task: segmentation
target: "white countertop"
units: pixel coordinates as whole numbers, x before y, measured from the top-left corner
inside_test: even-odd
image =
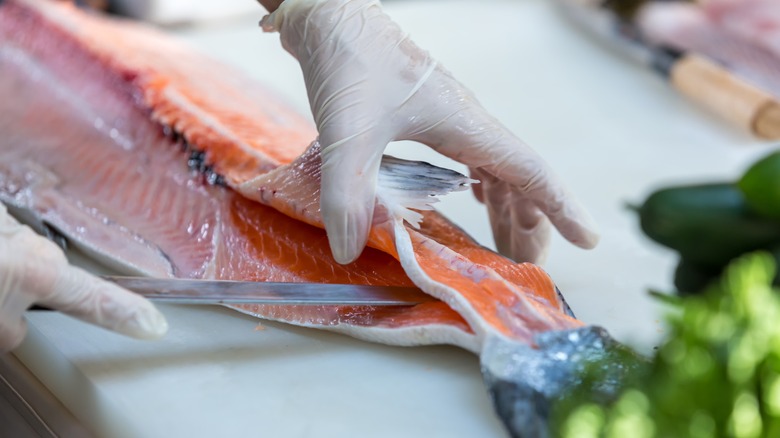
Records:
[[[676,257],[641,236],[635,215],[622,207],[626,201],[639,202],[658,185],[734,178],[769,147],[697,109],[675,93],[659,77],[608,52],[562,20],[548,0],[447,1],[419,0],[411,2],[386,1],[386,11],[476,94],[484,106],[542,154],[588,208],[601,228],[602,241],[595,251],[578,250],[556,235],[546,267],[581,321],[606,327],[616,338],[648,352],[662,335],[661,308],[647,297],[648,288],[669,290]],[[481,382],[477,357],[452,347],[399,348],[370,344],[339,335],[263,322],[264,330],[254,330],[259,321],[226,309],[160,306],[171,323],[171,333],[159,343],[129,340],[54,313],[31,313],[29,337],[16,354],[84,423],[101,434],[113,436],[278,436],[309,437],[381,436],[460,437],[503,435]],[[175,31],[207,53],[246,70],[290,99],[304,113],[308,108],[302,78],[295,61],[280,47],[277,34],[264,34],[256,27],[262,11],[254,17],[197,29],[180,29]],[[493,247],[486,215],[469,192],[451,194],[439,208],[484,245]],[[393,144],[388,152],[462,170],[459,166],[416,144]]]

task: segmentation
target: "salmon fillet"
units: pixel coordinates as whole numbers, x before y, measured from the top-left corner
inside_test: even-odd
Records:
[[[69,4],[39,0],[9,0],[0,5],[0,127],[0,200],[41,228],[61,234],[72,244],[123,272],[164,277],[417,286],[433,298],[414,307],[390,308],[334,306],[234,306],[237,310],[264,318],[343,332],[360,338],[397,345],[448,343],[479,353],[487,338],[497,337],[532,346],[536,333],[580,327],[581,323],[573,318],[549,276],[539,266],[515,263],[483,247],[429,206],[435,196],[466,187],[469,178],[433,166],[385,157],[380,175],[376,210],[368,248],[356,262],[342,267],[330,255],[319,211],[319,147],[313,127],[278,98],[243,74],[216,62],[157,31],[132,23],[83,12]]]

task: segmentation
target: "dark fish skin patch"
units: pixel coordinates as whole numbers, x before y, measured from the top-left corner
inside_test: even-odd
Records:
[[[161,124],[160,129],[161,134],[168,139],[174,144],[179,146],[182,152],[187,153],[187,166],[192,170],[202,175],[207,184],[217,186],[226,187],[225,178],[214,170],[212,165],[208,164],[206,154],[204,151],[198,149],[193,145],[188,142],[184,136],[169,125]]]

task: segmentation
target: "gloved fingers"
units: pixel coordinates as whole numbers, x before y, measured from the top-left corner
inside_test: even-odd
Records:
[[[4,207],[0,203],[0,321],[9,321],[4,333],[10,333],[8,327],[14,326],[21,319],[24,312],[41,298],[41,292],[51,285],[53,274],[61,266],[68,263],[60,248],[50,241],[37,234],[29,227],[21,224],[8,214]]]
[[[475,168],[469,168],[469,174],[472,179],[479,181],[478,183],[472,183],[471,187],[475,197],[479,202],[484,204],[484,199],[483,186],[482,181],[484,178],[479,170]]]
[[[590,216],[580,204],[557,179],[539,154],[515,136],[489,115],[476,102],[466,102],[464,107],[444,119],[433,128],[418,136],[418,140],[432,147],[441,153],[473,168],[479,168],[482,172],[507,183],[517,199],[523,198],[532,202],[552,223],[566,239],[583,248],[593,248],[598,241],[598,234]],[[483,186],[482,191],[487,192],[488,188]]]
[[[7,270],[10,264],[3,263],[4,266],[0,267],[0,276],[2,276],[0,289],[0,352],[4,352],[12,349],[18,346],[25,336],[27,329],[27,325],[23,316],[25,311],[30,308],[35,301],[35,294],[27,293],[20,289],[26,287],[25,282],[19,280],[13,268]]]
[[[511,213],[510,204],[509,192],[507,184],[481,171],[476,171],[480,176],[483,197],[482,201],[485,205],[487,209],[493,235],[498,252],[510,258],[511,243],[508,238],[511,234],[511,228],[512,222],[509,217]]]
[[[512,213],[511,218],[513,223],[510,240],[511,246],[508,250],[509,257],[517,261],[527,261],[538,264],[544,263],[547,257],[550,241],[550,222],[544,214],[530,202],[522,198],[512,203]]]
[[[324,149],[321,189],[321,212],[334,257],[338,263],[348,263],[357,258],[365,245],[373,217],[377,175],[381,154],[389,141],[403,139],[419,141],[472,168],[477,168],[508,184],[504,194],[512,197],[502,203],[492,203],[495,210],[499,204],[509,206],[514,198],[524,206],[514,214],[531,232],[518,239],[538,245],[546,225],[537,217],[540,211],[572,242],[583,247],[595,246],[597,236],[585,212],[553,177],[541,158],[482,108],[471,93],[423,50],[416,46],[381,10],[378,3],[368,0],[356,1],[286,0],[280,8],[262,22],[265,30],[279,30],[284,47],[296,57],[301,65],[312,111]],[[494,223],[500,228],[511,228],[515,221],[503,222],[494,212]],[[487,186],[474,189],[479,200],[489,195]],[[537,250],[522,250],[523,255],[538,254]],[[511,239],[512,231],[497,233]],[[518,217],[521,211],[529,216]]]
[[[359,257],[366,244],[373,219],[378,174],[382,153],[388,142],[386,139],[378,139],[369,132],[357,135],[341,140],[336,140],[327,132],[321,132],[322,152],[321,188],[320,207],[331,250],[334,258],[338,263],[345,264],[350,263]]]
[[[517,196],[512,191],[508,183],[486,174],[482,174],[484,201],[487,206],[497,250],[502,254],[518,262],[528,262],[539,263],[543,262],[546,256],[550,237],[550,224],[546,217],[530,200]]]
[[[23,317],[21,312],[13,315],[4,315],[0,320],[0,353],[5,353],[19,346],[25,337],[27,330],[27,325],[26,321]]]
[[[0,212],[0,344],[16,345],[25,332],[25,324],[22,315],[34,302],[78,317],[82,319],[131,336],[143,338],[157,338],[166,332],[168,326],[162,315],[146,300],[70,265],[61,249],[52,242],[34,233],[29,227],[20,225],[2,208]]]
[[[140,339],[156,339],[162,337],[167,331],[168,325],[163,315],[147,300],[114,284],[98,278],[77,267],[65,266],[59,271],[53,287],[38,303],[78,318],[85,321],[128,336]]]
[[[556,228],[565,239],[582,248],[589,249],[595,247],[599,239],[598,233],[589,214],[567,189],[556,181],[546,166],[528,177],[520,177],[512,187],[515,200],[523,199],[531,202]],[[529,217],[522,220],[531,220]]]
[[[22,314],[34,303],[34,298],[31,294],[19,293],[19,288],[25,283],[19,279],[19,269],[26,265],[19,260],[23,258],[29,258],[30,254],[24,252],[31,250],[33,245],[28,245],[31,239],[39,238],[29,228],[18,223],[15,218],[8,214],[4,205],[0,202],[0,257],[0,353],[9,351],[17,347],[23,340],[27,331],[27,324]]]

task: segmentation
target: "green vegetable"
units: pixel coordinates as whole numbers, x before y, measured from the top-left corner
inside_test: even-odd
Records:
[[[740,190],[734,184],[720,183],[666,188],[655,192],[649,196],[642,206],[636,209],[640,216],[640,224],[647,236],[659,243],[679,252],[682,259],[691,264],[709,270],[719,270],[735,257],[747,252],[780,244],[780,223],[757,217],[750,209]]]
[[[681,295],[685,295],[697,293],[703,290],[722,275],[723,269],[719,269],[705,266],[701,266],[686,260],[680,260],[675,271],[674,280],[674,285]],[[775,247],[768,250],[774,259],[776,265],[780,266],[780,247]],[[773,280],[773,285],[780,285],[780,273],[778,273]]]
[[[745,173],[738,183],[738,187],[743,193],[749,206],[757,213],[766,218],[780,220],[780,150],[763,158],[752,165]]]
[[[696,293],[702,290],[712,282],[718,278],[721,273],[721,269],[697,265],[698,264],[682,259],[679,263],[675,271],[674,278],[674,285],[681,294],[685,294]]]
[[[639,368],[612,402],[595,402],[587,391],[578,391],[560,403],[553,414],[553,435],[566,438],[679,437],[727,437],[748,438],[780,436],[780,293],[772,288],[771,283],[775,275],[774,257],[767,253],[757,253],[740,258],[729,266],[721,280],[710,286],[704,294],[681,299],[677,309],[668,317],[669,335],[648,364]],[[594,363],[584,377],[586,390],[589,382],[598,381],[599,363]]]

